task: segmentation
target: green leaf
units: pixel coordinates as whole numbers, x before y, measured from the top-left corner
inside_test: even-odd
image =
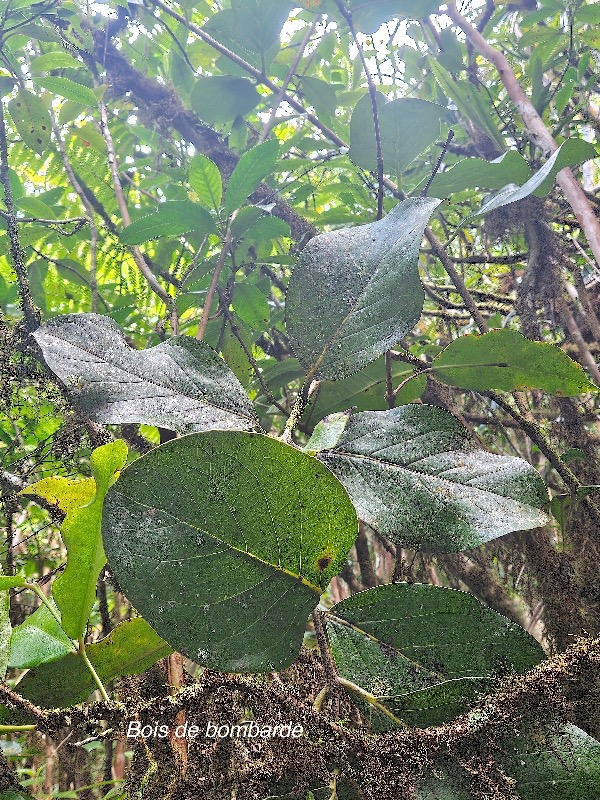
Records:
[[[467,158],[460,161],[454,166],[442,173],[438,173],[431,184],[429,195],[434,197],[445,198],[455,193],[471,188],[492,189],[501,188],[510,183],[526,182],[530,175],[530,171],[526,160],[515,150],[510,150],[499,158],[489,162],[479,158]]]
[[[515,782],[514,796],[522,800],[590,800],[594,795],[600,782],[600,743],[572,724],[562,724],[559,728],[548,731],[543,730],[520,736],[511,741],[497,742],[497,750],[501,750],[497,759],[504,773]],[[453,762],[434,762],[428,772],[418,783],[415,790],[415,800],[472,800],[472,775]]]
[[[84,634],[89,617],[96,598],[96,588],[99,575],[106,562],[101,535],[102,507],[106,493],[127,460],[127,444],[122,440],[117,440],[94,449],[90,457],[90,466],[95,483],[95,496],[89,501],[89,483],[85,481],[70,481],[64,478],[48,478],[27,488],[27,492],[44,496],[48,499],[55,495],[59,500],[59,507],[69,509],[62,525],[61,533],[68,555],[66,570],[54,581],[53,595],[62,616],[62,628],[71,639],[77,639]],[[81,490],[80,501],[75,500],[77,490]]]
[[[400,175],[413,160],[436,141],[440,132],[440,122],[446,114],[446,109],[439,105],[418,99],[398,99],[386,103],[384,95],[378,92],[377,97],[378,114],[385,171],[389,174]],[[377,155],[371,96],[367,94],[358,101],[353,111],[350,124],[350,149],[348,155],[356,165],[373,171],[377,169]]]
[[[101,424],[117,424],[139,422],[187,432],[210,429],[254,429],[257,425],[255,412],[242,386],[221,358],[206,344],[185,336],[178,336],[140,353],[130,348],[117,324],[110,319],[96,314],[74,314],[54,318],[32,334],[42,349],[46,363],[67,385],[75,397],[77,406],[88,416]]]
[[[24,577],[16,575],[18,576],[0,576],[0,591],[4,591],[13,588],[22,587],[27,584],[27,580]]]
[[[382,220],[353,228],[347,228],[326,233],[311,239],[302,252],[290,279],[286,305],[287,326],[293,349],[305,369],[314,377],[335,380],[347,377],[381,355],[410,331],[421,316],[424,297],[417,266],[418,253],[423,232],[428,220],[439,201],[431,198],[411,198],[400,203]]]
[[[505,143],[501,134],[498,130],[499,121],[492,113],[489,100],[485,94],[472,84],[467,81],[457,82],[435,58],[429,58],[429,64],[430,68],[437,82],[446,96],[454,102],[462,115],[473,122],[495,142],[501,150],[505,150]]]
[[[308,103],[313,106],[317,114],[320,116],[330,117],[335,115],[337,102],[335,89],[330,84],[323,80],[316,78],[307,76],[303,76],[301,80],[301,86]]]
[[[210,209],[219,210],[222,197],[222,182],[220,172],[216,164],[210,159],[202,153],[197,153],[192,159],[190,167],[190,173],[189,178],[192,188],[198,197],[198,202],[205,208]]]
[[[168,644],[160,638],[145,620],[139,617],[121,623],[106,637],[100,641],[86,646],[86,653],[102,682],[106,683],[126,675],[139,674],[150,668],[156,661],[169,655],[172,651]],[[97,687],[87,667],[79,655],[70,654],[59,661],[44,664],[27,672],[19,683],[17,691],[37,705],[43,708],[68,707],[84,701]]]
[[[270,308],[267,297],[257,286],[250,284],[247,280],[242,283],[236,284],[233,297],[232,305],[237,315],[247,324],[252,328],[262,332],[268,325],[270,314]]]
[[[76,68],[81,65],[67,50],[57,50],[51,52],[45,53],[34,58],[31,62],[31,71],[33,75],[43,72],[64,68]]]
[[[582,730],[571,724],[566,724],[559,731],[546,736],[537,735],[525,740],[521,738],[504,747],[505,755],[500,759],[508,774],[516,780],[517,790],[520,800],[590,800],[600,784],[600,743]]]
[[[7,106],[16,128],[24,143],[38,154],[43,154],[49,146],[51,137],[51,122],[49,112],[41,98],[31,92],[21,89],[15,97],[9,101]]]
[[[339,412],[324,418],[317,424],[304,450],[312,454],[325,450],[334,448],[337,444],[343,433],[349,419],[349,413],[343,412]]]
[[[209,212],[199,204],[185,201],[170,201],[159,204],[156,211],[140,218],[123,229],[119,236],[119,240],[125,245],[137,245],[158,237],[167,236],[180,236],[193,231],[201,235],[216,232],[215,222]]]
[[[253,82],[246,78],[230,76],[218,76],[201,77],[196,83],[191,93],[190,102],[193,110],[209,125],[219,125],[233,120],[239,116],[243,116],[257,106],[262,99]]]
[[[49,77],[38,77],[34,78],[35,84],[46,89],[52,93],[64,98],[78,103],[86,107],[92,106],[96,107],[98,100],[92,89],[67,78],[61,77],[47,76]]]
[[[303,418],[309,426],[312,420],[318,420],[333,413],[350,409],[354,411],[377,410],[384,410],[388,408],[385,397],[386,389],[385,361],[383,356],[358,372],[340,381],[322,381],[319,386],[315,398]],[[412,402],[422,394],[426,385],[426,375],[420,375],[407,383],[396,396],[396,406]],[[414,372],[406,363],[394,361],[392,365],[393,384],[397,385]]]
[[[57,661],[73,651],[73,644],[46,605],[42,604],[19,625],[13,629],[11,638],[9,667],[21,669],[35,667],[42,663]],[[57,612],[56,604],[50,600]]]
[[[499,390],[508,392],[537,388],[558,396],[573,396],[600,390],[588,380],[582,367],[557,346],[549,343],[531,341],[516,331],[508,329],[497,329],[481,335],[471,334],[458,338],[433,359],[431,366],[437,379],[449,385],[478,391]]]
[[[319,457],[338,477],[354,502],[359,517],[382,534],[398,544],[428,551],[460,551],[472,548],[516,530],[528,530],[546,524],[548,501],[545,485],[536,471],[523,459],[492,454],[477,447],[461,424],[445,410],[428,405],[408,405],[383,412],[365,412],[352,415],[335,449],[321,452]]]
[[[354,25],[360,31],[364,33],[375,33],[386,22],[395,18],[423,19],[437,10],[440,5],[439,0],[402,0],[402,4],[396,0],[352,0],[350,8]]]
[[[502,206],[522,199],[532,194],[543,196],[551,190],[557,173],[565,167],[572,166],[597,157],[598,153],[593,144],[580,139],[573,138],[565,140],[546,162],[526,183],[521,186],[508,185],[491,198],[485,201],[475,214],[482,215]]]
[[[334,606],[325,616],[327,632],[333,657],[340,675],[373,695],[407,724],[420,727],[441,724],[466,711],[482,690],[487,688],[495,677],[511,672],[523,673],[544,659],[544,653],[538,642],[518,625],[484,605],[470,594],[432,585],[398,583],[382,586],[358,593]]]
[[[258,187],[263,179],[273,171],[279,154],[279,144],[277,140],[270,140],[254,147],[242,155],[229,180],[225,195],[225,210],[229,215],[237,208],[243,205]]]
[[[213,669],[237,672],[258,672],[285,668],[297,657],[308,617],[331,578],[340,571],[357,532],[356,514],[348,496],[335,477],[315,459],[269,436],[229,431],[194,434],[166,443],[137,460],[126,469],[106,500],[103,535],[110,566],[127,597],[176,650]]]
[[[235,39],[244,48],[255,53],[264,53],[279,41],[280,34],[293,5],[285,0],[231,0],[231,9],[233,13]]]

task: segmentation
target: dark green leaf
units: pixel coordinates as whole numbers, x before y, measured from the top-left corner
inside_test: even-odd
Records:
[[[208,211],[200,205],[187,201],[169,201],[159,205],[156,211],[135,221],[123,229],[119,236],[120,241],[127,245],[137,245],[162,236],[180,236],[193,231],[202,235],[209,233],[216,232],[215,222]]]
[[[23,669],[37,666],[42,663],[56,661],[73,651],[73,644],[47,606],[42,604],[19,625],[13,629],[11,638],[9,667]]]
[[[558,396],[573,396],[600,390],[588,380],[581,366],[572,359],[556,345],[529,340],[517,331],[506,329],[497,329],[482,335],[470,334],[455,340],[434,359],[431,365],[436,378],[447,384],[477,391],[500,390],[509,392],[537,388]]]
[[[376,697],[407,724],[423,727],[443,723],[465,711],[479,692],[490,684],[490,679],[511,672],[523,673],[545,657],[541,646],[519,626],[481,603],[472,595],[451,589],[421,584],[389,584],[356,594],[334,606],[326,615],[326,626],[333,656],[340,674]]]
[[[50,144],[51,132],[51,122],[49,112],[42,99],[28,91],[21,89],[15,97],[10,100],[7,106],[16,128],[24,143],[38,154],[43,154]]]
[[[237,315],[247,324],[252,328],[262,332],[268,324],[270,315],[270,310],[268,299],[262,291],[257,287],[246,281],[235,286],[234,294],[232,304]]]
[[[348,410],[358,411],[373,410],[384,410],[389,408],[385,399],[386,387],[385,364],[384,357],[381,357],[360,371],[340,381],[321,381],[316,396],[304,418],[308,424],[336,412]],[[396,406],[411,402],[420,397],[426,386],[426,376],[422,375],[408,382],[396,397]],[[394,361],[392,367],[393,382],[395,387],[414,371],[402,362]]]
[[[534,469],[522,459],[492,454],[477,447],[459,422],[445,410],[428,405],[408,405],[383,412],[366,412],[352,415],[335,449],[321,452],[319,457],[338,477],[350,494],[360,518],[394,542],[414,548],[430,551],[459,551],[471,548],[515,530],[526,530],[544,525],[547,521],[548,495],[542,479]]]
[[[357,533],[356,515],[345,491],[333,475],[313,458],[268,436],[228,431],[188,435],[158,447],[129,466],[108,496],[104,518],[104,541],[111,568],[130,601],[175,648],[195,660],[217,670],[257,672],[282,668],[293,662],[300,648],[308,616],[331,578],[339,572]]]
[[[86,652],[101,681],[106,683],[122,676],[142,673],[151,667],[156,661],[169,655],[172,651],[168,644],[160,638],[144,619],[139,617],[119,624],[107,637],[100,641],[86,646]],[[18,692],[42,708],[68,707],[84,701],[97,687],[89,670],[79,655],[70,654],[59,661],[44,664],[27,672],[18,685]]]
[[[140,422],[180,431],[215,429],[254,429],[257,423],[252,405],[240,384],[223,361],[208,345],[185,336],[174,337],[146,351],[138,352],[129,347],[116,323],[106,317],[94,314],[77,314],[55,318],[37,330],[34,335],[43,352],[47,364],[68,386],[76,398],[78,406],[91,418],[104,424],[113,423]]]
[[[420,317],[424,296],[418,273],[417,260],[422,235],[428,220],[439,201],[431,198],[415,198],[401,202],[382,220],[365,225],[329,232],[313,238],[302,252],[289,283],[286,307],[287,325],[293,348],[303,366],[314,376],[325,379],[338,380],[354,373],[381,355],[411,330]]]
[[[225,210],[229,215],[237,208],[243,205],[253,192],[257,189],[261,182],[274,169],[279,153],[279,143],[275,140],[270,140],[254,147],[242,155],[229,180],[225,195]]]
[[[192,90],[190,100],[193,109],[207,124],[222,124],[232,121],[238,116],[243,116],[253,109],[260,102],[261,97],[252,81],[246,78],[230,76],[209,76],[200,78]]]
[[[399,175],[409,166],[416,157],[436,141],[440,132],[440,122],[447,112],[442,106],[419,99],[398,99],[386,103],[385,98],[381,93],[377,93],[377,103],[384,164],[384,169],[388,174]],[[367,94],[359,100],[353,111],[350,126],[350,143],[349,157],[356,165],[373,171],[377,169],[377,155],[371,96]]]

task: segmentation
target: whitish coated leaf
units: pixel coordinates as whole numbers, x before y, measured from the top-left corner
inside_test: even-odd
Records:
[[[335,448],[321,452],[318,457],[335,473],[346,488],[356,507],[358,516],[382,534],[399,544],[428,551],[463,551],[513,531],[531,529],[547,523],[548,493],[539,474],[523,459],[492,454],[476,446],[458,420],[446,411],[432,406],[413,404],[381,412],[364,412],[351,416]]]
[[[506,775],[515,781],[514,795],[521,800],[592,800],[600,783],[600,742],[572,724],[564,724],[555,729],[522,735],[517,739],[496,743],[498,752],[497,759]],[[472,800],[472,776],[455,762],[446,760],[433,763],[431,770],[417,783],[414,800]]]
[[[153,348],[140,352],[130,348],[116,323],[109,318],[94,314],[74,314],[54,318],[33,334],[42,349],[46,363],[64,381],[75,397],[77,405],[91,418],[103,424],[136,422],[160,426],[179,431],[192,431],[212,429],[254,429],[257,425],[254,409],[242,386],[222,359],[207,345],[185,336],[175,337]]]
[[[596,148],[590,143],[579,139],[572,138],[565,141],[561,145],[538,171],[534,173],[528,181],[521,186],[508,185],[495,195],[484,202],[476,213],[482,215],[507,204],[523,199],[532,194],[543,196],[551,190],[555,177],[559,171],[565,167],[575,165],[598,156]]]
[[[121,623],[107,636],[98,642],[86,646],[86,653],[101,680],[105,684],[122,676],[142,673],[151,667],[156,661],[169,655],[173,649],[161,639],[145,620],[139,617]],[[42,664],[26,673],[18,685],[18,692],[35,704],[44,708],[68,707],[84,701],[98,687],[80,655],[70,654],[59,661]]]
[[[10,597],[8,589],[0,592],[0,679],[4,680],[10,656],[10,643],[12,628],[10,620]]]
[[[89,501],[88,482],[50,477],[41,482],[28,486],[25,492],[43,496],[48,500],[57,495],[59,508],[69,509],[61,527],[61,534],[68,555],[66,568],[53,583],[53,596],[61,613],[63,630],[72,639],[77,639],[85,632],[89,617],[96,598],[97,581],[106,560],[102,544],[101,529],[103,503],[107,491],[126,462],[128,450],[124,440],[116,440],[95,449],[90,456],[90,466],[95,484],[94,498]],[[80,490],[79,500],[75,499]]]
[[[298,655],[308,617],[331,578],[340,571],[358,530],[355,511],[345,491],[335,477],[315,459],[267,435],[216,431],[186,436],[167,443],[136,460],[122,474],[106,499],[103,533],[106,551],[114,576],[131,602],[172,646],[194,660],[220,671],[258,672],[284,668]]]
[[[37,666],[42,663],[57,661],[73,651],[73,644],[47,606],[42,604],[19,625],[13,629],[11,638],[9,667],[23,669]],[[50,600],[53,605],[58,612],[56,605]]]
[[[587,379],[582,367],[556,345],[529,340],[517,331],[506,329],[497,329],[481,335],[471,334],[458,338],[433,359],[431,366],[437,379],[447,384],[477,391],[494,390],[511,391],[537,388],[558,396],[574,396],[599,389]]]
[[[332,380],[341,379],[359,370],[395,344],[414,327],[421,314],[424,295],[417,268],[418,251],[425,226],[439,201],[431,198],[413,198],[401,202],[382,220],[357,227],[330,232],[314,237],[302,251],[289,283],[286,305],[287,326],[292,346],[302,365],[314,377]]]
[[[483,688],[488,688],[493,677],[510,672],[523,673],[544,658],[544,652],[536,640],[515,623],[482,604],[471,594],[431,585],[399,583],[381,586],[356,594],[334,606],[326,615],[326,626],[332,654],[340,674],[376,697],[407,724],[421,727],[442,723],[464,712]],[[375,723],[380,727],[385,718],[378,718]]]

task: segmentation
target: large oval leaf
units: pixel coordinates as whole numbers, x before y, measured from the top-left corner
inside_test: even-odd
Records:
[[[400,203],[382,220],[357,227],[329,232],[313,238],[303,250],[289,283],[286,305],[287,326],[293,348],[301,363],[313,377],[332,380],[341,379],[357,371],[382,354],[411,330],[420,317],[424,296],[417,269],[418,252],[423,232],[428,220],[439,201],[431,198],[412,198]]]
[[[472,595],[447,588],[418,584],[390,584],[361,592],[335,605],[326,615],[326,626],[333,656],[340,675],[375,696],[406,723],[422,727],[444,722],[464,712],[482,688],[489,687],[492,678],[508,671],[522,673],[542,660],[544,655],[541,645],[519,626],[481,603]]]
[[[522,459],[492,454],[477,447],[457,419],[440,408],[424,405],[408,405],[384,412],[364,412],[351,416],[335,447],[320,453],[319,457],[338,477],[350,494],[360,518],[392,540],[402,545],[429,551],[463,551],[513,531],[535,528],[547,522],[548,497],[544,483],[536,471]]]
[[[600,390],[588,380],[582,367],[557,346],[549,343],[531,341],[518,332],[510,329],[498,329],[481,335],[471,334],[456,339],[433,360],[431,367],[437,379],[450,385],[481,391],[492,390],[514,391],[535,388],[560,396],[571,396]]]
[[[153,348],[140,352],[130,348],[117,324],[109,318],[94,314],[71,314],[52,319],[33,334],[42,349],[46,363],[64,381],[75,396],[77,404],[89,417],[101,423],[117,424],[138,422],[180,431],[195,431],[211,429],[253,429],[258,425],[252,405],[240,383],[222,359],[207,345],[185,336],[175,337]]]
[[[155,211],[136,220],[124,228],[119,235],[119,240],[125,245],[138,245],[155,238],[181,236],[193,231],[202,235],[210,233],[216,233],[215,221],[208,211],[199,204],[185,200],[183,201],[170,201],[159,204]]]
[[[106,554],[121,588],[135,606],[171,645],[193,659],[218,670],[255,672],[282,668],[292,663],[300,648],[307,618],[331,578],[339,572],[357,533],[356,514],[346,492],[334,476],[315,459],[268,436],[238,432],[211,432],[186,436],[157,448],[128,467],[106,498],[103,531]]]

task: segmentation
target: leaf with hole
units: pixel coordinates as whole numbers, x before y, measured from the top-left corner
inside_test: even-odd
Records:
[[[455,340],[433,359],[431,366],[436,379],[446,384],[476,391],[497,390],[509,392],[536,388],[557,396],[573,396],[600,390],[588,380],[582,367],[556,345],[529,340],[517,331],[506,329],[497,329],[484,334],[468,334]]]
[[[144,672],[160,659],[167,657],[173,650],[156,633],[144,619],[138,617],[118,624],[111,633],[100,641],[86,646],[86,653],[101,681],[105,684],[120,677]],[[59,661],[41,664],[25,673],[18,685],[17,692],[42,708],[68,707],[84,701],[98,687],[80,655],[70,654]]]
[[[50,143],[51,135],[51,122],[48,109],[42,99],[27,90],[21,89],[14,98],[9,101],[7,106],[18,133],[25,144],[40,155],[46,151]]]
[[[515,623],[484,605],[470,594],[432,585],[397,583],[377,587],[357,594],[335,605],[325,615],[326,627],[333,657],[340,675],[373,695],[405,723],[420,727],[441,724],[466,711],[481,691],[491,686],[494,679],[509,672],[523,673],[544,659],[544,652],[536,640]],[[378,712],[375,719],[377,727],[381,727],[386,718]]]
[[[433,406],[412,404],[382,412],[364,412],[351,416],[336,446],[319,454],[319,458],[335,473],[347,490],[355,505],[359,518],[396,543],[416,549],[446,552],[467,550],[516,530],[526,530],[542,526],[547,522],[548,495],[541,477],[528,463],[519,458],[496,455],[479,448],[456,418],[444,410]]]
[[[386,102],[385,96],[377,92],[377,102],[384,170],[388,174],[398,176],[422,153],[438,139],[440,132],[440,123],[447,113],[442,106],[423,100],[411,98],[404,98]],[[358,102],[353,111],[350,124],[350,149],[348,155],[356,165],[373,171],[377,170],[377,150],[371,97],[367,93]]]
[[[53,596],[61,613],[63,630],[72,639],[77,639],[84,634],[92,608],[95,602],[98,577],[106,562],[101,534],[102,509],[106,493],[125,463],[128,451],[126,443],[122,440],[117,440],[94,449],[90,457],[90,466],[95,484],[94,499],[89,499],[89,481],[70,480],[61,477],[45,479],[43,486],[37,483],[28,486],[25,492],[40,495],[50,500],[57,496],[59,508],[68,511],[61,527],[61,534],[68,553],[66,570],[53,583]]]
[[[424,297],[417,266],[418,253],[425,226],[440,201],[429,198],[413,198],[401,202],[382,220],[364,225],[325,233],[311,239],[302,252],[290,279],[286,305],[287,327],[293,349],[302,365],[312,377],[337,381],[356,372],[381,355],[411,331],[421,315]]]
[[[258,425],[253,407],[242,386],[221,358],[206,344],[185,336],[178,336],[145,351],[136,351],[129,346],[116,323],[98,314],[73,314],[52,319],[33,334],[42,349],[46,363],[65,383],[75,398],[77,405],[87,416],[103,424],[144,423],[187,432],[211,429],[253,429]]]
[[[160,446],[128,466],[106,499],[103,529],[104,542],[111,569],[128,599],[175,649],[213,669],[234,672],[258,672],[281,669],[293,662],[299,651],[308,617],[331,578],[340,571],[357,534],[356,513],[345,491],[333,474],[315,459],[266,435],[216,431],[186,436]]]

